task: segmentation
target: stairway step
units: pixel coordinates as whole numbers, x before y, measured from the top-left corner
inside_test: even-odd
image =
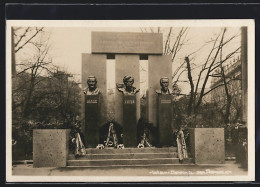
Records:
[[[127,165],[135,166],[136,165],[150,165],[159,164],[157,165],[166,164],[179,164],[179,159],[177,158],[160,158],[156,159],[157,158],[153,159],[118,159],[100,160],[68,160],[67,165],[70,166],[93,166],[97,167],[100,166],[104,166]],[[188,160],[184,162],[190,162],[191,164],[191,162],[188,158]]]
[[[89,154],[112,154],[129,153],[170,153],[177,152],[177,147],[172,147],[158,148],[153,147],[149,148],[126,148],[122,149],[108,148],[103,149],[89,148],[86,149],[86,153]]]
[[[172,152],[174,153],[129,153],[111,154],[90,154],[77,158],[77,160],[86,160],[107,159],[133,159],[158,158],[177,158],[178,156],[177,152]],[[71,160],[76,160],[75,155],[71,154],[70,154],[68,159]]]
[[[180,165],[185,166],[185,165],[187,166],[196,165],[190,161],[186,161],[181,164],[180,163],[176,164],[150,164],[142,165],[144,164],[138,165],[111,165],[95,166],[96,165],[88,166],[77,166],[69,165],[65,167],[74,168],[96,168],[94,169],[103,168],[110,168],[108,169],[117,168],[123,168],[127,167],[129,168],[134,167],[132,168],[139,167],[145,168],[148,167],[155,167],[172,166]]]

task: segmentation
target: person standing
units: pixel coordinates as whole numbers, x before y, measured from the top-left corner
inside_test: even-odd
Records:
[[[176,138],[177,144],[177,148],[179,160],[180,163],[183,163],[183,159],[186,158],[188,158],[186,143],[185,141],[184,134],[182,127],[179,127],[177,133],[177,140]]]

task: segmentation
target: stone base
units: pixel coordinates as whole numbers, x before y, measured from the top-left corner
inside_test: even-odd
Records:
[[[69,136],[70,130],[64,129],[37,129],[33,131],[33,167],[65,167],[68,158],[69,148]]]
[[[191,153],[194,159],[195,164],[224,164],[225,160],[225,153],[224,128],[191,128],[193,129],[189,129],[190,135],[190,137]]]
[[[172,96],[170,95],[159,95],[157,99],[158,99],[158,146],[160,147],[165,146],[169,146],[173,145],[174,139],[173,139],[172,120]]]
[[[85,140],[84,145],[88,148],[95,148],[99,142],[99,127],[100,109],[100,96],[98,95],[86,95],[85,98]]]
[[[137,132],[136,113],[136,96],[124,96],[123,105],[123,143],[125,147],[136,147],[137,145]]]

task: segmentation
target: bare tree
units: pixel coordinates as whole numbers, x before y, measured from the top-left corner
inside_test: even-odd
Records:
[[[25,47],[35,38],[40,34],[44,32],[44,27],[14,27],[16,28],[11,28],[13,29],[14,39],[14,53],[16,53]]]
[[[223,119],[226,124],[230,122],[231,121],[237,121],[240,116],[242,103],[241,102],[241,96],[239,93],[241,90],[241,76],[241,71],[241,65],[237,64],[242,62],[237,59],[236,59],[234,65],[233,63],[233,67],[231,66],[225,66],[221,63],[219,74],[221,75],[219,79],[213,88],[217,87],[219,89],[216,93],[220,96],[222,96],[222,102],[218,101],[218,99],[214,99],[214,101],[218,109],[222,115]],[[221,95],[220,93],[221,89],[223,91]],[[221,55],[220,58],[220,62],[222,62],[221,58]]]
[[[12,76],[15,76],[16,74],[16,53],[17,53],[23,49],[35,39],[40,34],[44,32],[44,27],[13,27],[11,28],[12,42]]]
[[[225,112],[226,111],[224,115],[223,114],[224,118],[224,122],[227,123],[229,122],[229,118],[230,112],[231,102],[232,100],[231,95],[230,95],[227,81],[223,65],[222,53],[223,47],[221,44],[220,51],[220,58],[219,60],[220,62],[221,76],[223,80],[224,87],[227,100],[226,108]]]
[[[58,69],[48,76],[44,82],[45,85],[46,83],[46,89],[44,90],[40,90],[39,93],[44,96],[43,97],[39,97],[39,102],[41,102],[43,98],[45,100],[40,104],[46,108],[44,117],[46,115],[50,115],[52,119],[56,119],[56,121],[60,121],[63,123],[65,122],[70,123],[76,115],[79,115],[80,90],[79,83],[78,83],[73,79],[73,75],[58,68],[56,68]],[[48,98],[47,96],[42,94],[49,94]]]
[[[221,86],[225,86],[226,96],[227,94],[227,99],[229,104],[226,106],[226,110],[225,119],[229,116],[230,105],[231,101],[231,97],[229,93],[228,86],[227,86],[230,80],[227,80],[223,67],[223,63],[232,58],[235,54],[239,52],[240,47],[232,51],[224,58],[222,56],[224,46],[231,42],[235,38],[240,35],[234,35],[227,39],[224,38],[227,30],[225,27],[216,37],[214,40],[210,41],[212,45],[211,49],[205,61],[202,65],[198,75],[198,78],[195,80],[192,75],[191,61],[188,55],[185,59],[187,73],[190,86],[190,96],[189,103],[187,107],[187,114],[189,115],[193,114],[196,116],[199,108],[202,102],[203,97],[208,94],[215,89]],[[217,85],[209,90],[205,92],[206,86],[210,77],[217,77],[222,77],[223,82]],[[216,75],[214,73],[217,68],[221,68],[221,73]],[[202,85],[202,86],[199,93],[199,86]]]
[[[13,97],[13,111],[14,117],[20,114],[21,119],[32,119],[42,121],[47,121],[51,118],[61,121],[71,119],[79,114],[77,110],[79,103],[79,86],[73,79],[73,75],[61,69],[53,64],[51,55],[50,34],[43,28],[17,28],[20,32],[24,33],[17,38],[16,45],[17,62],[16,64],[17,68],[17,75],[13,79],[13,85],[12,89]],[[33,31],[33,35],[28,36],[29,32]]]
[[[43,28],[36,28],[36,32],[32,36],[27,36],[31,28],[26,28],[22,35],[17,36],[17,40],[15,43],[15,47],[14,52],[16,53],[30,43],[30,46],[27,46],[27,51],[26,58],[21,60],[20,62],[16,62],[16,66],[18,67],[18,71],[17,76],[13,82],[17,86],[13,86],[13,94],[19,94],[19,92],[23,92],[23,99],[18,105],[22,105],[22,111],[23,115],[22,116],[26,118],[30,113],[31,104],[33,95],[37,84],[39,84],[43,79],[42,75],[52,72],[51,68],[53,68],[52,59],[49,55],[50,46],[49,41],[49,35],[46,35],[42,32]],[[16,81],[22,77],[22,81],[20,81],[16,84]],[[13,110],[18,106],[15,104]],[[22,28],[16,28],[18,30]]]
[[[162,33],[164,38],[163,50],[163,54],[166,55],[171,55],[172,59],[171,57],[172,63],[179,67],[173,72],[172,79],[174,80],[178,74],[178,73],[181,69],[183,67],[184,63],[180,64],[182,65],[177,65],[175,61],[176,59],[177,54],[182,50],[184,45],[190,40],[186,38],[188,37],[187,36],[189,28],[188,27],[184,27],[177,29],[172,28],[172,27],[165,29],[159,27],[157,28],[141,28],[141,31],[144,32],[158,33]]]

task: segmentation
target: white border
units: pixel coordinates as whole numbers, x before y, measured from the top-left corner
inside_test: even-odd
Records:
[[[183,181],[187,182],[196,181],[255,181],[255,70],[255,25],[254,20],[239,19],[228,19],[226,20],[148,20],[124,20],[116,21],[108,20],[104,21],[100,20],[83,20],[85,21],[73,20],[72,21],[64,20],[8,20],[6,24],[6,181],[11,182],[141,182],[164,181]],[[11,124],[12,115],[11,110],[12,103],[11,94],[11,26],[28,26],[61,27],[171,27],[169,26],[178,27],[188,26],[191,27],[239,27],[244,26],[248,27],[248,175],[246,176],[125,176],[121,177],[113,176],[12,176],[12,153],[11,149],[12,145],[11,132],[12,131]]]

